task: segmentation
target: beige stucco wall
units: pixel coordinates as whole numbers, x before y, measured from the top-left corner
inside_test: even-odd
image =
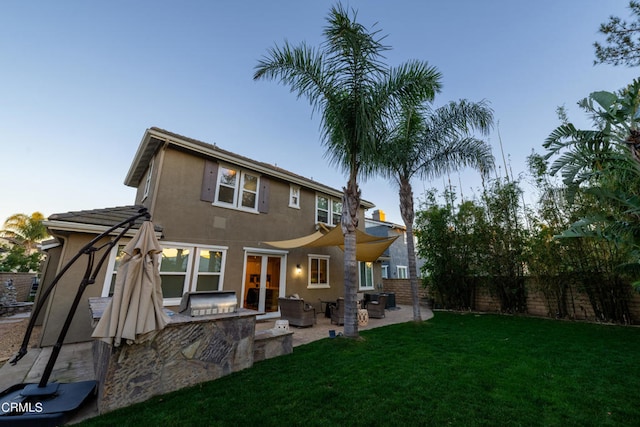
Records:
[[[255,213],[215,206],[210,202],[200,200],[205,158],[164,146],[156,152],[153,164],[152,182],[148,196],[143,198],[147,172],[138,185],[135,203],[145,205],[150,211],[154,224],[163,228],[161,241],[199,245],[211,245],[227,247],[224,281],[224,289],[236,291],[240,304],[242,300],[245,255],[247,251],[273,251],[277,249],[263,243],[264,241],[292,239],[313,233],[316,229],[315,216],[315,191],[301,187],[300,209],[289,208],[289,183],[272,177],[267,177],[269,181],[269,213]],[[293,249],[280,252],[286,256],[284,267],[286,279],[285,295],[298,294],[307,301],[319,307],[319,300],[334,300],[344,294],[343,251],[336,247],[327,248]],[[85,262],[80,262],[70,270],[51,296],[43,320],[42,347],[55,343],[84,272]],[[65,342],[89,341],[92,330],[87,298],[100,296],[104,281],[107,263],[105,262],[95,284],[88,287],[84,294]],[[308,254],[330,255],[329,274],[330,288],[308,289]],[[55,267],[57,271],[95,235],[72,233],[61,252]],[[47,269],[47,280],[52,280],[54,273],[51,264]],[[376,262],[376,284],[381,282],[379,264]],[[364,212],[360,211],[360,226],[364,231]],[[301,273],[295,271],[298,263],[301,267]]]
[[[83,255],[66,273],[53,290],[47,300],[43,323],[40,346],[52,346],[56,341],[71,307],[87,266],[87,256]],[[74,315],[74,319],[65,338],[65,343],[85,341],[89,339],[92,331],[89,311],[88,298],[100,296],[106,272],[106,261],[97,276],[95,284],[87,286]],[[86,245],[95,235],[76,233],[66,240],[58,261],[57,272],[72,259],[82,247]],[[53,277],[49,276],[41,288],[48,286]],[[94,259],[96,264],[103,251],[99,251]]]
[[[42,295],[52,282],[56,276],[58,267],[60,263],[60,258],[62,254],[63,245],[61,245],[48,249],[46,258],[41,267],[41,280],[34,301],[32,315],[35,315],[35,310],[40,300]],[[35,325],[41,326],[46,313],[46,304],[38,314]]]
[[[200,200],[201,184],[206,160],[169,148],[162,153],[162,163],[156,157],[154,168],[161,171],[159,190],[148,203],[153,206],[152,215],[154,223],[163,227],[163,240],[171,242],[184,242],[228,247],[224,283],[225,290],[234,290],[241,296],[245,249],[274,250],[274,248],[261,242],[272,240],[282,240],[300,237],[315,232],[315,192],[302,189],[300,196],[300,209],[289,208],[289,183],[268,177],[270,189],[269,211],[266,215],[215,206],[209,202]],[[343,252],[337,247],[287,250],[286,281],[286,295],[296,293],[312,302],[322,299],[334,299],[343,294]],[[330,289],[307,289],[308,257],[310,253],[330,256]],[[295,266],[301,264],[302,272],[297,275]],[[137,193],[140,198],[144,182]]]

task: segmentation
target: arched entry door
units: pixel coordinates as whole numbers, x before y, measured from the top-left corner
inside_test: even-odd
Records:
[[[279,312],[278,301],[278,297],[284,294],[286,288],[285,283],[286,276],[285,273],[286,255],[281,253],[267,253],[252,251],[246,251],[245,254],[244,282],[243,287],[243,307],[249,309],[260,311],[266,314],[260,318],[277,317]]]

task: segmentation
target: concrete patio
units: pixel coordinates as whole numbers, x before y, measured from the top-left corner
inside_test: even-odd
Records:
[[[91,380],[95,379],[93,362],[92,341],[74,344],[66,344],[62,348],[49,381],[65,383]],[[0,391],[5,390],[14,384],[27,383],[37,383],[40,379],[50,356],[52,347],[44,348],[30,348],[26,356],[14,366],[7,363],[0,369]],[[329,331],[333,330],[338,334],[343,333],[344,327],[333,324],[321,312],[317,317],[317,323],[313,327],[303,328],[291,327],[294,348],[320,339],[329,338]],[[378,319],[369,319],[368,325],[359,327],[360,331],[376,328],[392,324],[407,322],[413,320],[413,311],[411,306],[399,305],[394,309],[386,310],[386,318]],[[97,406],[95,399],[82,407],[72,419],[70,423],[76,422],[98,415]],[[259,321],[256,325],[256,331],[261,331],[273,328],[277,319],[266,321]],[[422,305],[421,310],[421,316],[424,321],[433,317],[433,312]]]
[[[325,317],[323,313],[316,315],[317,323],[312,327],[305,328],[289,327],[293,334],[293,347],[305,344],[310,342],[329,337],[329,330],[335,330],[337,334],[343,332],[344,327],[335,324],[331,324],[330,318]],[[389,309],[385,311],[385,317],[380,319],[369,319],[367,326],[360,326],[359,331],[371,329],[392,324],[407,322],[413,320],[413,310],[411,306],[403,305],[399,305],[393,309]],[[256,331],[269,329],[274,327],[275,320],[260,322],[256,323]],[[433,311],[421,305],[421,316],[423,320],[427,320],[433,317]]]

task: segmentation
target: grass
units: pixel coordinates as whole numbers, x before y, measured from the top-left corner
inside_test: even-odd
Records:
[[[534,318],[437,312],[435,318],[421,324],[406,323],[360,332],[364,340],[326,339],[296,348],[293,354],[260,362],[250,369],[210,382],[162,396],[86,421],[83,426],[171,425],[182,426],[333,426],[340,425],[411,426],[415,425],[496,426],[597,426],[640,425],[640,408],[637,398],[640,375],[640,328],[578,323]]]

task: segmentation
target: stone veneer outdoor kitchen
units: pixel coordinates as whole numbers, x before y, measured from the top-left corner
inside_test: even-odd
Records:
[[[272,331],[256,335],[255,326],[258,312],[239,308],[237,313],[193,317],[171,312],[171,321],[163,330],[153,333],[147,341],[137,344],[126,344],[116,347],[99,340],[94,341],[94,362],[96,378],[98,382],[98,411],[103,413],[149,399],[153,396],[166,393],[203,382],[213,380],[237,371],[251,367],[258,360],[292,352],[291,331]]]

